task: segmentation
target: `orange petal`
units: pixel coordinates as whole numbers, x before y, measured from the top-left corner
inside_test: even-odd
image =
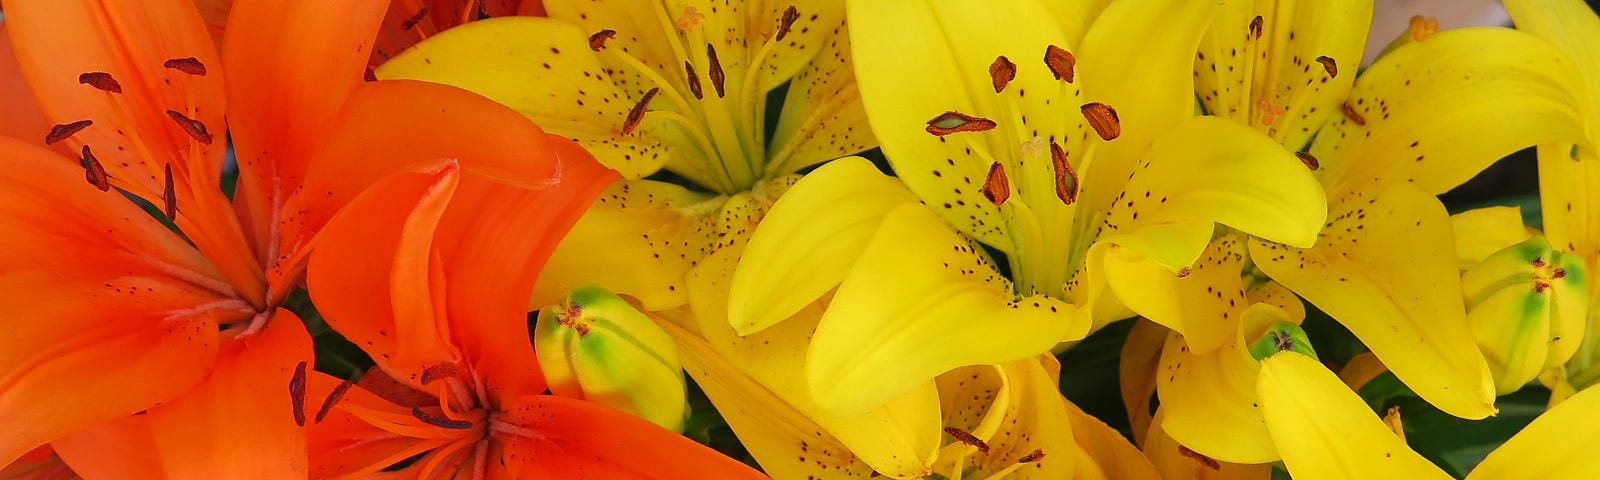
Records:
[[[195,5],[204,20],[207,30],[216,45],[221,46],[229,12],[234,0],[194,0]]]
[[[340,405],[357,405],[364,409],[383,411],[400,416],[408,415],[408,411],[359,386],[346,387],[340,394],[333,396],[341,382],[333,377],[319,373],[313,373],[308,391],[307,403],[308,409],[314,408],[317,413],[309,413],[311,421],[308,432],[308,446],[310,454],[311,478],[330,478],[378,465],[378,469],[393,463],[390,459],[419,443],[422,439],[402,436],[379,428],[338,407]],[[383,376],[381,371],[375,370],[362,378]]]
[[[65,460],[78,471],[94,479],[96,472],[107,472],[107,478],[139,478],[127,472],[160,473],[147,478],[290,478],[307,476],[306,437],[293,411],[295,393],[292,386],[298,370],[302,387],[312,355],[311,342],[298,317],[279,308],[263,330],[226,342],[209,379],[173,402],[149,409],[147,413],[96,426],[58,441],[55,446]]]
[[[0,115],[0,135],[24,140],[42,145],[43,133],[48,132],[51,126],[41,110],[18,65],[8,30],[7,22],[0,21],[0,111],[5,111],[6,115]],[[64,144],[59,150],[63,153],[68,151]]]
[[[64,463],[49,445],[36,449],[10,465],[0,468],[0,480],[66,480],[78,478],[77,474]]]
[[[491,454],[490,465],[504,465],[503,478],[581,478],[654,479],[706,478],[727,479],[760,479],[766,477],[748,466],[687,438],[638,418],[600,405],[578,400],[547,395],[522,397],[502,406],[504,421],[516,426],[508,431],[496,431],[497,448]]]
[[[543,14],[542,4],[537,1],[507,0],[454,0],[436,1],[414,0],[395,0],[390,3],[388,11],[379,32],[371,58],[371,66],[375,68],[411,46],[441,31],[477,18],[479,13],[492,17]]]

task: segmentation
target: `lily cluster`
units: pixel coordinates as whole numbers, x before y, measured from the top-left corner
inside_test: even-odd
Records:
[[[0,479],[131,478],[978,478],[1449,478],[1451,474],[1408,443],[1400,410],[1363,393],[1385,385],[1464,425],[1496,415],[1497,398],[1527,390],[1549,391],[1545,412],[1469,462],[1470,478],[1596,478],[1600,465],[1584,440],[1600,438],[1600,281],[1600,120],[1600,19],[1580,0],[1504,0],[1516,26],[1442,30],[1422,16],[1363,68],[1373,4],[1362,0],[797,0],[792,2],[705,0],[10,0],[0,10],[0,227]],[[1451,212],[1438,197],[1521,149],[1537,151],[1539,214],[1498,206]],[[1112,416],[1063,393],[1063,376],[1116,364]],[[1350,332],[1362,354],[1330,359],[1312,316]],[[1119,354],[1093,363],[1061,360],[1105,337],[1121,345]]]

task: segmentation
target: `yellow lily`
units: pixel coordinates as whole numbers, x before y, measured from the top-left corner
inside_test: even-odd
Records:
[[[739,334],[755,335],[786,326],[796,312],[833,292],[807,348],[805,371],[813,401],[824,411],[842,415],[860,414],[920,390],[956,369],[1008,363],[1032,357],[1128,313],[1105,295],[1099,259],[1128,252],[1157,260],[1170,273],[1198,263],[1217,223],[1279,241],[1309,246],[1323,220],[1324,203],[1316,181],[1294,156],[1264,135],[1218,118],[1193,117],[1192,56],[1215,7],[1207,2],[1171,1],[1158,6],[1165,16],[1151,17],[1146,2],[1111,2],[1078,40],[1072,32],[1082,21],[1029,0],[990,5],[859,0],[848,5],[857,73],[870,123],[905,189],[879,187],[883,176],[866,164],[838,160],[806,176],[767,214],[733,276],[728,317]],[[1013,281],[1000,274],[984,246],[1004,253]]]
[[[1600,113],[1600,40],[1600,20],[1584,2],[1552,0],[1506,0],[1505,4],[1517,28],[1553,43],[1575,66],[1581,81],[1578,98],[1573,104],[1585,121],[1581,137],[1549,142],[1538,146],[1540,189],[1544,234],[1554,249],[1576,256],[1589,272],[1600,271],[1600,223],[1596,219],[1600,212],[1600,200],[1592,193],[1600,182],[1600,153],[1595,148],[1600,137],[1600,127],[1595,123]],[[1550,403],[1560,402],[1567,393],[1600,383],[1600,337],[1591,333],[1600,321],[1600,310],[1590,308],[1582,322],[1564,338],[1580,339],[1564,367],[1541,378],[1555,392]],[[1594,306],[1600,300],[1600,281],[1587,284],[1587,303]]]
[[[561,245],[548,264],[530,303],[534,309],[554,304],[567,292],[588,282],[639,300],[648,311],[661,311],[687,304],[683,275],[709,253],[743,241],[763,212],[793,180],[790,172],[873,147],[850,70],[850,54],[842,0],[745,4],[707,1],[665,2],[649,0],[545,1],[549,18],[507,17],[479,20],[437,33],[376,69],[377,77],[427,80],[463,87],[518,110],[554,134],[570,137],[629,179],[612,186]],[[778,125],[769,137],[764,128],[769,92],[788,82]],[[694,189],[644,178],[662,170],[686,179]]]

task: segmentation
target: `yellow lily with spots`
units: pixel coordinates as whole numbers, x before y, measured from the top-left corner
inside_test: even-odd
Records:
[[[837,160],[800,180],[764,219],[733,275],[728,319],[741,336],[793,327],[796,313],[826,302],[804,355],[811,402],[833,415],[858,415],[943,388],[950,371],[1026,360],[1130,313],[1109,296],[1098,265],[1123,250],[1156,260],[1171,273],[1184,270],[1202,255],[1218,223],[1276,241],[1309,247],[1324,219],[1325,205],[1319,186],[1299,160],[1267,136],[1220,118],[1194,116],[1193,56],[1216,7],[1206,2],[1163,2],[1157,19],[1143,2],[1110,2],[1085,31],[1081,4],[1047,7],[1040,2],[1018,1],[992,5],[859,1],[848,4],[858,79],[871,126],[904,188],[863,164]],[[1011,275],[1002,275],[987,250],[999,252]]]

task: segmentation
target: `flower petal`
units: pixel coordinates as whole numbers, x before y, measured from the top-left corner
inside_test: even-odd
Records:
[[[829,37],[819,38],[810,44],[798,43],[799,48],[823,45],[813,58],[794,74],[783,103],[777,127],[771,136],[774,149],[767,168],[769,172],[792,172],[818,163],[870,149],[877,143],[871,134],[853,70],[850,40],[843,23],[836,23]],[[814,28],[818,31],[825,31],[821,25],[806,27],[798,23],[791,30],[791,35],[798,33],[795,29]],[[773,55],[773,61],[788,61],[791,57]],[[839,16],[836,20],[842,20],[843,2],[839,2]],[[763,73],[774,71],[763,68]]]
[[[1100,478],[1117,479],[1163,479],[1148,458],[1117,431],[1095,417],[1091,416],[1069,401],[1063,401],[1075,441],[1082,452],[1077,462],[1078,472],[1073,478],[1082,479]]]
[[[548,395],[534,395],[510,399],[502,405],[504,421],[516,425],[516,430],[494,433],[502,448],[499,460],[509,478],[571,478],[581,476],[624,479],[714,478],[725,479],[759,479],[765,477],[757,471],[692,440],[633,416],[594,403]]]
[[[1146,434],[1152,419],[1151,398],[1155,393],[1161,355],[1169,330],[1159,324],[1143,319],[1133,319],[1134,324],[1121,350],[1119,357],[1119,386],[1124,407],[1129,416],[1131,430],[1138,445],[1146,444]]]
[[[1182,335],[1188,348],[1196,354],[1206,354],[1222,346],[1236,335],[1240,319],[1236,315],[1246,306],[1243,280],[1240,274],[1244,266],[1245,240],[1241,235],[1225,233],[1214,237],[1205,251],[1181,278],[1162,266],[1121,248],[1115,248],[1104,257],[1105,276],[1119,300],[1144,317],[1172,329]]]
[[[1455,240],[1456,254],[1461,268],[1465,269],[1483,260],[1501,249],[1517,244],[1532,237],[1533,233],[1523,223],[1523,217],[1520,207],[1486,207],[1466,211],[1451,216],[1451,222]]]
[[[1207,353],[1189,349],[1184,340],[1175,336],[1169,337],[1163,353],[1157,388],[1165,418],[1161,426],[1177,442],[1208,457],[1227,462],[1251,464],[1272,462],[1279,459],[1278,451],[1263,419],[1255,389],[1259,366],[1248,350],[1249,344],[1241,329],[1236,329],[1229,341],[1220,348]],[[1288,316],[1274,306],[1262,304],[1243,310],[1240,316],[1255,317],[1248,323],[1263,324],[1286,320]]]
[[[1044,353],[1058,342],[1085,335],[1088,324],[1073,321],[1076,307],[1040,294],[1017,299],[1008,283],[970,242],[949,229],[937,216],[918,203],[891,211],[837,291],[812,340],[807,362],[807,376],[817,403],[830,412],[850,414],[863,412],[954,368],[967,365],[996,364]],[[973,323],[974,317],[989,320]]]
[[[1161,474],[1161,478],[1197,478],[1250,479],[1268,480],[1272,475],[1272,464],[1242,464],[1221,462],[1189,449],[1171,438],[1161,426],[1165,420],[1166,413],[1164,408],[1158,408],[1150,425],[1142,451]]]
[[[1600,388],[1587,388],[1541,414],[1515,435],[1487,455],[1466,478],[1473,480],[1524,478],[1591,478],[1600,474],[1600,461],[1584,446],[1600,440],[1600,428],[1596,428],[1596,417],[1592,414],[1600,405]]]
[[[44,115],[17,62],[9,32],[8,22],[0,21],[0,109],[8,113],[0,118],[0,136],[29,140],[43,140],[42,134],[50,130],[51,124]],[[61,147],[64,153],[67,148]]]
[[[1257,388],[1268,427],[1276,438],[1295,439],[1277,445],[1290,474],[1305,479],[1423,478],[1449,479],[1448,475],[1408,447],[1406,443],[1373,414],[1372,410],[1319,362],[1298,353],[1282,352],[1263,360]]]

